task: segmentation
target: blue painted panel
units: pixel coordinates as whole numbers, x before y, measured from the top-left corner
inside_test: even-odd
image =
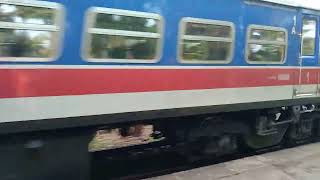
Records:
[[[251,24],[282,27],[288,29],[289,41],[288,53],[286,63],[280,66],[298,66],[297,60],[299,53],[300,42],[299,38],[296,34],[292,34],[292,29],[294,26],[294,17],[299,15],[299,9],[285,7],[266,5],[268,4],[247,3],[242,0],[186,0],[182,1],[178,0],[88,0],[79,0],[75,1],[65,0],[49,0],[49,1],[61,3],[65,6],[66,13],[64,39],[63,44],[62,53],[57,61],[44,63],[18,63],[21,64],[41,64],[64,65],[85,65],[90,64],[94,65],[103,64],[108,65],[117,63],[88,63],[80,57],[84,22],[85,20],[85,13],[88,8],[93,6],[113,8],[137,11],[156,13],[162,15],[165,21],[165,31],[163,53],[161,61],[156,64],[144,64],[149,66],[164,65],[177,65],[190,66],[185,64],[180,64],[177,60],[177,48],[179,25],[180,20],[184,17],[189,17],[229,21],[235,24],[236,32],[236,41],[233,61],[227,65],[234,66],[248,66],[245,60],[245,52],[247,28]],[[16,63],[2,63],[1,64],[18,64]],[[212,66],[227,66],[225,65],[209,65]],[[319,12],[312,11],[314,14]]]
[[[246,6],[246,10],[244,14],[244,21],[243,25],[245,29],[252,24],[263,25],[267,26],[280,27],[286,29],[288,33],[288,42],[289,46],[288,47],[286,61],[284,65],[291,66],[298,65],[297,58],[299,54],[299,36],[291,32],[295,24],[294,21],[294,17],[297,16],[297,10],[283,7],[274,7],[263,5],[265,6],[254,4],[250,4]],[[243,39],[243,43],[247,40]]]

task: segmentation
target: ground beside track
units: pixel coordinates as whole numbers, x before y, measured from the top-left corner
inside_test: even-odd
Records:
[[[295,180],[320,180],[320,143],[313,144],[287,149],[270,153],[259,155],[237,160],[214,165],[195,169],[158,177],[151,178],[147,180],[221,180]]]

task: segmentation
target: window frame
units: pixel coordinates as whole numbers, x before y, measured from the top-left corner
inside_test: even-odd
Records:
[[[23,1],[15,0],[7,0],[0,3],[4,4],[22,6],[28,7],[45,8],[51,9],[55,11],[55,20],[54,18],[55,25],[47,25],[29,24],[9,22],[0,21],[0,29],[20,30],[43,31],[52,33],[57,34],[57,40],[52,42],[52,46],[54,50],[52,57],[44,57],[46,58],[38,57],[0,57],[0,62],[50,62],[55,61],[61,56],[63,43],[64,27],[65,9],[63,5],[59,3],[46,1],[27,0]]]
[[[234,55],[235,49],[234,51],[235,45],[235,34],[236,32],[234,23],[228,21],[224,21],[209,19],[197,18],[189,17],[185,17],[180,20],[179,26],[178,45],[178,51],[177,53],[178,61],[183,64],[229,64],[232,62]],[[229,57],[225,60],[199,60],[195,59],[193,60],[189,60],[183,59],[182,55],[183,49],[183,45],[182,47],[183,40],[204,40],[207,42],[230,42],[231,44]],[[231,37],[227,38],[217,37],[204,36],[192,35],[187,35],[185,34],[186,28],[187,23],[196,23],[201,24],[212,25],[229,26],[231,29]],[[206,39],[208,38],[212,39],[210,40]]]
[[[252,24],[248,26],[247,31],[245,55],[245,59],[248,64],[285,64],[287,60],[288,48],[288,30],[285,28],[280,27],[268,26]],[[272,45],[284,45],[285,47],[285,54],[283,60],[278,62],[261,61],[257,62],[258,61],[253,61],[249,60],[249,44],[253,44]],[[285,33],[285,42],[276,41],[258,40],[253,40],[250,38],[251,34],[251,30],[254,30],[252,29],[275,31],[281,31]]]
[[[163,54],[164,24],[164,18],[160,14],[145,12],[127,10],[102,7],[91,7],[87,9],[85,17],[86,18],[84,26],[82,45],[82,49],[81,53],[82,57],[86,62],[101,63],[122,63],[135,64],[133,63],[140,64],[151,64],[158,63],[161,59]],[[89,55],[91,47],[91,38],[92,40],[91,34],[114,35],[123,36],[127,36],[136,37],[140,37],[153,38],[158,39],[155,58],[151,59],[127,59],[105,58],[93,58]],[[124,16],[146,18],[150,18],[155,19],[159,21],[158,32],[159,33],[144,32],[123,30],[109,29],[94,28],[95,15],[99,13]],[[93,33],[89,31],[93,29]]]

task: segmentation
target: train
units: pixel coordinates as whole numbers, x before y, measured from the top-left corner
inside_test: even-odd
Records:
[[[76,1],[64,0],[0,0],[0,179],[6,180],[53,179],[88,179],[90,156],[88,152],[88,145],[97,130],[112,127],[126,128],[140,123],[153,125],[155,130],[175,142],[183,142],[187,144],[186,153],[203,150],[206,154],[222,154],[233,151],[237,148],[239,140],[249,148],[257,149],[273,146],[286,139],[290,141],[297,141],[312,136],[319,126],[320,85],[319,42],[320,6],[316,2],[293,0],[186,0],[182,1],[174,0],[80,0]],[[202,144],[202,139],[210,140],[210,144]]]

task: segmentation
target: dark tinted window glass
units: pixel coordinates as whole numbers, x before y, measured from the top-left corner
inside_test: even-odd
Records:
[[[222,42],[202,41],[198,41],[184,40],[182,46],[183,50],[182,52],[182,56],[184,60],[194,60],[215,61],[219,61],[228,59],[230,55],[231,43],[227,42]]]
[[[53,9],[45,8],[21,6],[17,5],[3,4],[0,3],[0,21],[18,23],[30,24],[43,25],[51,25],[55,24],[55,12]]]
[[[192,23],[187,23],[186,26],[186,30],[185,34],[187,35],[204,36],[218,37],[222,37],[226,38],[231,37],[231,28],[230,26],[214,25],[210,24]]]
[[[315,50],[316,32],[316,24],[317,24],[315,20],[303,20],[303,25],[302,42],[302,55],[305,56],[312,56],[315,54]]]
[[[118,15],[109,14],[105,14],[99,13],[101,14],[96,14],[96,19],[95,28],[107,29],[124,30],[130,31],[149,32],[156,33],[158,32],[159,20],[148,18],[135,17]]]
[[[285,42],[286,40],[286,36],[285,32],[281,31],[267,30],[256,29],[252,29],[250,38],[253,40],[257,40],[274,41],[281,41]]]
[[[269,45],[253,44],[249,44],[248,51],[248,57],[249,61],[260,62],[266,62],[264,61],[271,62],[282,62],[284,59],[286,50],[286,46],[282,45]]]
[[[54,51],[52,48],[52,37],[54,33],[44,31],[22,30],[0,29],[0,57],[23,57],[40,58],[44,58],[51,57]]]
[[[148,60],[156,58],[156,54],[157,46],[158,39],[149,38],[135,37],[117,36],[92,34],[91,46],[90,57],[98,59],[135,59]]]

